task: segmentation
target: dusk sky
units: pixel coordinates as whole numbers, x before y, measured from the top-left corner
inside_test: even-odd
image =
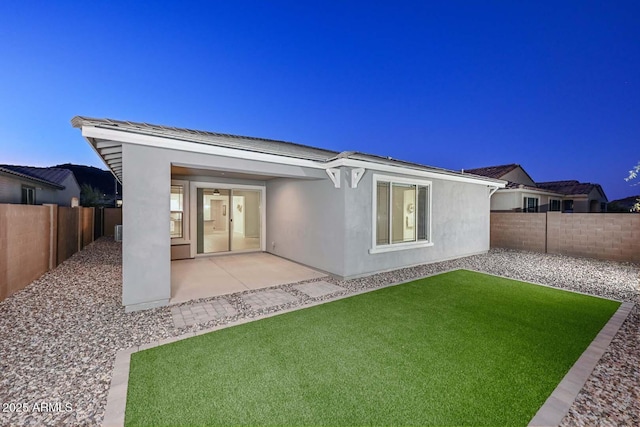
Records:
[[[273,1],[146,2],[126,1],[6,1],[0,3],[0,163],[45,166],[67,162],[106,167],[69,121],[75,115],[126,120],[290,141],[339,151],[356,150],[456,170],[519,162],[535,181],[571,179],[601,184],[610,200],[640,194],[640,189],[623,180],[640,158],[640,1],[443,1],[439,2]]]

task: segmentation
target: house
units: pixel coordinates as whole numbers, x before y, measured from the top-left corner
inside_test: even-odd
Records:
[[[584,213],[589,212],[606,212],[607,198],[600,184],[582,183],[574,180],[545,182],[534,182],[528,173],[518,164],[507,164],[509,165],[494,166],[463,170],[466,173],[504,180],[508,182],[505,188],[498,190],[491,200],[491,211],[533,212],[544,212],[551,211]]]
[[[431,167],[358,152],[339,152],[280,141],[106,119],[98,119],[76,116],[71,121],[126,189],[123,196],[123,303],[127,311],[166,305],[171,297],[171,259],[190,258],[248,251],[267,252],[343,278],[351,278],[388,270],[486,252],[489,248],[490,196],[505,185],[504,181]]]
[[[0,165],[0,203],[23,204],[56,204],[62,206],[77,206],[80,198],[80,188],[72,172],[66,169],[51,167],[38,167],[7,165]]]

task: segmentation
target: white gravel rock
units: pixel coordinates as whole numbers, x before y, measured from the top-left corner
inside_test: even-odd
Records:
[[[170,309],[166,307],[141,312],[125,313],[121,303],[121,244],[105,238],[95,242],[25,288],[0,303],[0,404],[21,404],[23,411],[0,412],[0,425],[96,425],[102,422],[116,352],[123,349],[241,319],[249,318],[384,285],[458,268],[470,269],[636,303],[635,307],[561,425],[640,425],[640,348],[638,303],[640,280],[640,266],[636,265],[507,250],[492,250],[487,254],[403,269],[354,280],[321,279],[342,287],[345,291],[324,297],[312,298],[294,288],[295,284],[277,286],[296,297],[296,301],[263,310],[253,310],[243,299],[250,291],[223,296],[238,311],[235,315],[180,329],[174,327]],[[43,406],[53,410],[48,412],[41,411]]]

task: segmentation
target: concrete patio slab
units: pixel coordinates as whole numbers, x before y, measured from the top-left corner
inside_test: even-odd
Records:
[[[171,265],[172,297],[169,304],[175,304],[197,299],[214,297],[248,290],[252,290],[318,278],[326,277],[327,274],[268,253],[257,252],[253,253],[238,254],[172,261]]]

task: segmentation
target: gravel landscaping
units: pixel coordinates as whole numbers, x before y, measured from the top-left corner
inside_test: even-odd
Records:
[[[170,307],[126,314],[121,304],[121,245],[103,237],[0,304],[0,383],[0,425],[96,425],[102,422],[116,352],[134,346],[210,327],[335,297],[457,268],[465,268],[636,303],[631,314],[599,363],[563,422],[562,426],[585,425],[640,425],[640,314],[638,308],[640,293],[640,266],[628,264],[506,250],[493,250],[486,254],[383,273],[365,278],[343,281],[325,277],[320,279],[346,289],[335,294],[314,298],[299,290],[299,285],[310,281],[274,287],[297,297],[294,301],[265,309],[253,309],[247,296],[258,291],[249,291],[223,296],[233,309],[233,316],[219,318],[181,328],[175,327]],[[217,300],[211,298],[197,302]]]

